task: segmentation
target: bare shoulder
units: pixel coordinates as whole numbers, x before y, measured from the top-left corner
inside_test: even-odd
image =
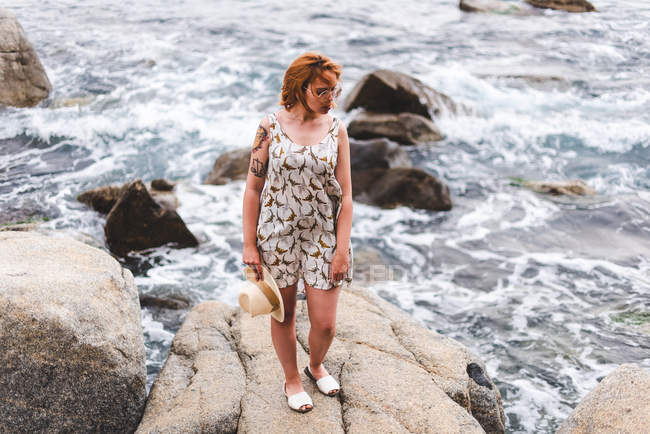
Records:
[[[338,134],[339,138],[343,138],[347,140],[348,138],[347,128],[346,127],[344,122],[339,119]]]

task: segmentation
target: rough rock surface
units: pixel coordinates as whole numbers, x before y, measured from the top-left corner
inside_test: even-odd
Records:
[[[456,113],[459,108],[455,102],[448,96],[438,92],[417,79],[399,72],[388,70],[378,70],[364,76],[354,88],[347,99],[344,108],[348,111],[361,106],[368,111],[379,113],[390,113],[397,114],[405,112],[418,114],[427,118],[432,119],[446,113]]]
[[[188,230],[180,216],[175,211],[164,208],[154,200],[141,180],[135,180],[126,186],[118,201],[112,208],[107,217],[105,228],[106,240],[110,250],[118,256],[124,256],[129,252],[155,247],[170,243],[175,247],[192,247],[198,245],[198,241],[192,233]]]
[[[211,171],[205,179],[204,184],[221,185],[233,180],[245,180],[247,176],[250,160],[250,148],[242,148],[223,153],[216,160]]]
[[[599,433],[611,433],[646,434],[650,425],[650,402],[647,398],[650,387],[650,372],[634,364],[624,364],[617,368],[602,380],[599,385],[584,398],[558,430],[558,434]]]
[[[233,346],[230,325],[234,312],[221,302],[205,302],[196,306],[187,317],[174,339],[167,359],[149,395],[144,415],[136,433],[172,432],[185,433],[223,433],[236,432],[240,413],[240,404],[245,389],[246,375],[235,347]]]
[[[535,7],[542,8],[561,10],[569,12],[586,12],[597,11],[595,7],[587,0],[524,0],[529,4]]]
[[[102,214],[108,214],[120,197],[126,190],[130,183],[126,183],[122,185],[108,185],[85,191],[77,196],[78,201],[84,203]],[[178,209],[178,201],[176,197],[173,193],[174,185],[163,179],[154,179],[150,184],[149,192],[152,197],[159,205],[168,210],[172,211]]]
[[[342,395],[337,399],[320,394],[313,383],[303,375],[303,385],[314,401],[314,410],[303,415],[289,410],[282,389],[282,371],[271,342],[268,316],[251,317],[240,310],[232,311],[220,302],[205,302],[195,307],[174,340],[170,356],[153,388],[139,432],[198,432],[200,427],[205,432],[263,432],[267,433],[302,432],[342,433],[365,432],[398,432],[465,433],[504,432],[504,419],[499,392],[487,375],[483,363],[459,344],[423,328],[398,309],[366,290],[358,288],[343,289],[339,302],[336,335],[325,361],[326,366],[342,385]],[[308,362],[308,316],[305,301],[299,301],[297,308],[298,364],[302,369]],[[470,364],[476,365],[482,374],[480,386],[467,372]],[[218,402],[208,399],[210,389],[224,392]],[[205,399],[201,399],[198,387],[205,384]],[[210,354],[211,359],[206,355],[200,358],[201,351]]]
[[[48,96],[51,89],[51,84],[39,59],[32,45],[28,40],[22,27],[10,11],[0,8],[0,104],[22,107],[32,107]]]
[[[411,163],[405,150],[396,143],[384,138],[380,139],[362,140],[350,139],[350,161],[352,171],[374,168],[411,167]]]
[[[348,127],[348,132],[349,136],[360,140],[367,139],[380,138],[384,137],[404,145],[414,145],[419,143],[423,143],[442,140],[443,137],[438,128],[431,120],[420,115],[411,113],[387,114],[368,112],[361,112],[351,121]]]
[[[353,198],[361,202],[385,208],[393,208],[401,205],[419,209],[425,209],[439,211],[449,211],[452,207],[448,186],[444,185],[433,176],[422,170],[414,168],[391,168],[389,169],[372,169],[357,171],[352,171]]]
[[[134,432],[143,413],[146,395],[145,351],[138,294],[131,273],[105,252],[66,238],[47,237],[33,232],[0,232],[0,416],[0,432]]]

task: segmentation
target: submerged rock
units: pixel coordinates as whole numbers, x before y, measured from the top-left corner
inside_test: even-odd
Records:
[[[2,84],[0,88],[0,104],[21,107],[33,107],[48,96],[51,89],[51,84],[43,67],[32,45],[28,40],[22,27],[13,13],[0,7],[0,77],[2,77]]]
[[[419,115],[411,113],[391,114],[386,114],[367,112],[361,112],[350,123],[348,130],[349,136],[358,139],[386,138],[405,145],[414,145],[419,143],[423,143],[442,140],[443,138],[437,126],[429,119]]]
[[[371,112],[399,114],[405,112],[417,114],[429,119],[440,116],[444,113],[456,113],[459,107],[451,98],[437,91],[415,78],[399,72],[388,70],[377,70],[363,77],[354,88],[347,99],[344,108],[347,112],[358,107],[362,107]]]
[[[524,14],[526,11],[516,4],[499,0],[460,0],[459,7],[462,10],[466,12],[496,13],[501,14],[518,14],[516,15]]]
[[[525,0],[525,2],[535,7],[540,8],[563,10],[569,12],[586,12],[597,11],[595,7],[587,0]]]
[[[650,425],[650,402],[647,398],[650,387],[650,372],[634,364],[624,364],[617,368],[603,379],[596,388],[585,397],[560,427],[557,434],[600,433],[613,433],[646,434]]]
[[[222,153],[216,160],[211,171],[205,179],[204,184],[222,185],[234,180],[245,180],[248,172],[251,152],[249,148],[242,148]]]
[[[144,409],[146,390],[145,351],[138,294],[131,273],[105,252],[66,238],[47,237],[33,232],[0,232],[0,385],[0,432],[134,432]]]
[[[282,368],[276,357],[271,340],[268,316],[252,317],[238,309],[234,310],[219,302],[204,302],[193,309],[174,340],[169,358],[154,385],[138,432],[322,432],[333,433],[356,432],[445,432],[462,433],[503,432],[504,417],[498,390],[486,374],[483,363],[458,343],[423,328],[398,309],[368,291],[358,288],[341,290],[335,338],[325,360],[326,369],[340,382],[342,389],[339,399],[327,397],[318,392],[313,382],[303,378],[305,389],[314,402],[314,411],[300,415],[288,408],[282,389]],[[307,365],[309,321],[306,303],[298,303],[297,310],[297,354],[300,371]],[[477,365],[487,383],[479,385],[467,372],[469,365]]]
[[[359,171],[352,171],[353,198],[361,202],[385,208],[393,208],[399,206],[406,206],[418,209],[424,209],[438,211],[447,211],[453,208],[448,187],[439,181],[433,176],[422,170],[414,168],[391,168],[389,169],[371,169]]]
[[[350,139],[350,151],[351,169],[354,171],[375,168],[406,167],[411,167],[411,163],[406,152],[396,143],[384,138],[379,139],[363,140]]]
[[[124,190],[125,185],[121,186],[112,185],[99,187],[94,189],[88,190],[78,195],[77,200],[89,206],[95,210],[103,214],[108,214]]]
[[[555,195],[567,195],[574,196],[595,195],[597,192],[581,180],[570,180],[568,181],[560,182],[538,181],[523,181],[523,186],[527,187],[536,192]]]
[[[170,243],[175,247],[193,247],[199,244],[195,236],[190,232],[181,218],[175,211],[164,208],[154,200],[141,180],[135,180],[127,185],[108,215],[104,229],[107,243],[111,251],[119,256],[125,256],[129,252],[161,246]]]

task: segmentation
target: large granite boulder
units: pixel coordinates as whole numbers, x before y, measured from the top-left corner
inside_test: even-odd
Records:
[[[289,410],[282,389],[282,370],[272,346],[268,316],[252,317],[238,309],[234,311],[219,302],[205,302],[195,307],[175,339],[168,360],[154,386],[138,432],[226,432],[305,433],[400,432],[461,433],[504,432],[504,418],[499,391],[488,377],[482,362],[459,344],[423,328],[398,309],[366,290],[350,287],[341,292],[337,316],[336,336],[325,361],[326,367],[342,384],[342,392],[338,400],[318,393],[313,382],[303,377],[303,385],[314,401],[314,410],[303,415]],[[297,308],[298,365],[302,368],[308,363],[308,316],[306,304],[300,301]],[[477,369],[481,372],[472,376],[467,372]]]
[[[131,273],[105,252],[66,238],[47,237],[33,232],[0,232],[0,359],[0,432],[133,432],[139,423],[145,405],[146,385],[145,351],[138,294]]]
[[[237,429],[240,413],[240,403],[246,387],[246,375],[232,338],[230,327],[234,314],[234,310],[219,302],[205,302],[196,306],[187,317],[174,339],[166,361],[148,397],[144,415],[136,433],[155,433],[166,432],[189,433],[235,433]]]
[[[428,86],[418,79],[399,72],[388,70],[378,70],[364,76],[353,89],[345,102],[344,109],[348,111],[361,106],[370,112],[399,114],[405,112],[417,114],[429,119],[433,119],[445,113],[457,113],[458,106],[452,99]]]
[[[411,167],[411,162],[405,150],[396,143],[384,138],[379,139],[361,140],[350,139],[350,161],[352,171],[362,170],[374,168]]]
[[[438,128],[431,120],[420,115],[411,113],[390,114],[367,112],[361,112],[351,121],[348,127],[348,132],[349,136],[360,140],[378,138],[387,138],[404,145],[412,145],[442,140],[443,137]]]
[[[447,211],[452,208],[452,204],[448,186],[440,182],[432,175],[420,169],[412,168],[395,168],[385,169],[377,168],[352,172],[353,198],[360,202],[385,208],[393,208],[399,206],[407,206],[412,208],[439,211]]]
[[[605,433],[612,433],[643,434],[647,433],[650,426],[650,400],[648,400],[648,391],[650,387],[650,372],[634,364],[624,364],[617,368],[602,380],[599,385],[584,398],[558,430],[558,434]]]
[[[13,13],[5,9],[0,8],[0,104],[21,107],[32,107],[48,96],[51,89],[51,84],[39,59],[32,45],[28,40],[22,27]]]
[[[597,11],[595,7],[587,0],[525,0],[525,2],[535,7],[548,9],[563,10],[569,12],[588,12]]]
[[[180,248],[197,246],[199,243],[195,236],[191,233],[176,211],[162,206],[154,200],[141,180],[135,180],[124,187],[119,198],[108,214],[104,230],[109,250],[119,256],[125,256],[131,251],[137,251],[168,244]]]
[[[216,160],[211,171],[205,179],[204,184],[220,185],[225,184],[233,180],[246,180],[250,162],[250,148],[242,148],[226,152],[220,155]]]

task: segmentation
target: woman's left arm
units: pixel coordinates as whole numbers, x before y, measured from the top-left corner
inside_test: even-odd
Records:
[[[337,245],[330,269],[330,279],[332,282],[342,280],[350,265],[349,251],[353,209],[351,177],[350,154],[350,146],[346,127],[340,122],[338,138],[338,154],[335,172],[335,176],[342,190],[341,207],[337,221],[336,232]]]

